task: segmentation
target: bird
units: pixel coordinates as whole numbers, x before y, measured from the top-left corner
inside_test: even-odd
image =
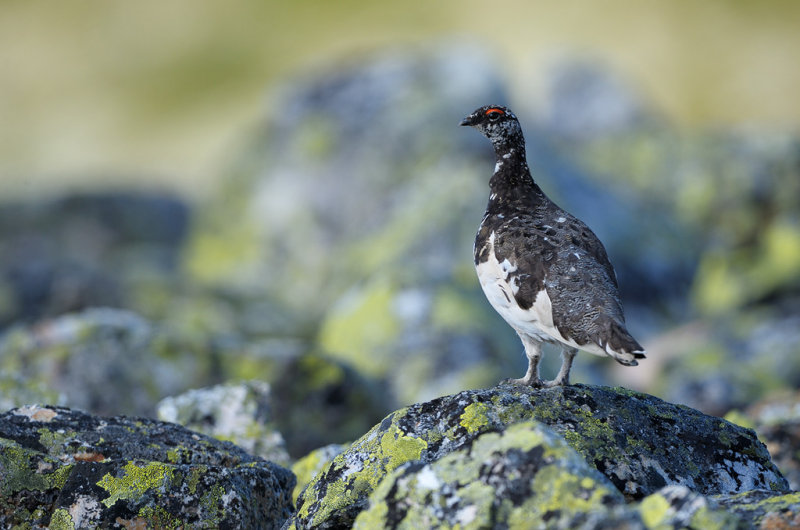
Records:
[[[473,249],[475,266],[481,287],[490,304],[516,332],[522,341],[528,365],[525,375],[518,379],[509,379],[504,382],[535,387],[568,386],[571,367],[578,350],[601,356],[608,356],[625,366],[636,366],[646,355],[645,350],[627,330],[615,272],[602,243],[586,224],[554,203],[535,182],[526,161],[525,141],[519,121],[510,109],[499,105],[488,105],[477,109],[462,120],[459,125],[472,127],[489,139],[494,149],[496,161],[494,172],[489,181],[490,193],[487,207],[476,236]],[[549,381],[539,378],[539,364],[544,343],[555,344],[561,348],[562,365],[555,379]]]

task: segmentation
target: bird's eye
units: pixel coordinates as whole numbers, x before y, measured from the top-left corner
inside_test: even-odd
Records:
[[[487,110],[485,114],[490,121],[497,121],[504,113],[502,110],[494,108]]]

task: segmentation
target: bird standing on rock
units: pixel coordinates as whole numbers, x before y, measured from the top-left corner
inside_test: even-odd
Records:
[[[568,385],[572,362],[579,349],[599,356],[610,356],[623,365],[636,366],[638,359],[646,357],[644,349],[627,331],[615,273],[601,242],[586,225],[550,200],[533,180],[526,162],[524,137],[516,116],[507,108],[500,106],[483,106],[461,121],[460,125],[474,127],[491,141],[496,155],[495,171],[489,182],[491,192],[486,210],[475,240],[474,259],[481,287],[492,306],[517,333],[522,341],[529,364],[525,377],[508,382],[539,387]],[[544,381],[539,378],[538,368],[542,343],[551,343],[562,347],[562,364],[555,381]]]

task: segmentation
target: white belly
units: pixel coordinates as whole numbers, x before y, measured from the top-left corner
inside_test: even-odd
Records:
[[[544,287],[537,295],[533,305],[527,309],[522,309],[514,298],[520,287],[515,284],[516,276],[509,281],[510,274],[517,270],[516,264],[510,263],[507,259],[498,263],[494,250],[495,233],[490,234],[488,258],[485,262],[479,263],[476,268],[480,284],[486,297],[492,306],[517,333],[526,335],[537,341],[564,345],[602,356],[610,355],[608,351],[593,343],[579,345],[574,340],[564,338],[554,324],[551,300]]]

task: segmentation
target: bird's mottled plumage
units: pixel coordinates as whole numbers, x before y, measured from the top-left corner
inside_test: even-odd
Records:
[[[599,355],[608,355],[624,365],[637,365],[636,359],[645,357],[643,348],[627,331],[615,273],[601,242],[584,223],[559,207],[545,195],[532,178],[525,157],[524,138],[518,121],[509,109],[499,106],[488,106],[477,109],[460,123],[474,127],[492,142],[496,157],[495,171],[489,182],[491,191],[486,211],[475,240],[474,259],[481,285],[491,304],[518,333],[524,345],[529,364],[525,377],[514,382],[540,386],[567,384],[572,360],[578,349]],[[543,342],[561,345],[564,360],[557,378],[549,383],[541,381],[537,373]]]

